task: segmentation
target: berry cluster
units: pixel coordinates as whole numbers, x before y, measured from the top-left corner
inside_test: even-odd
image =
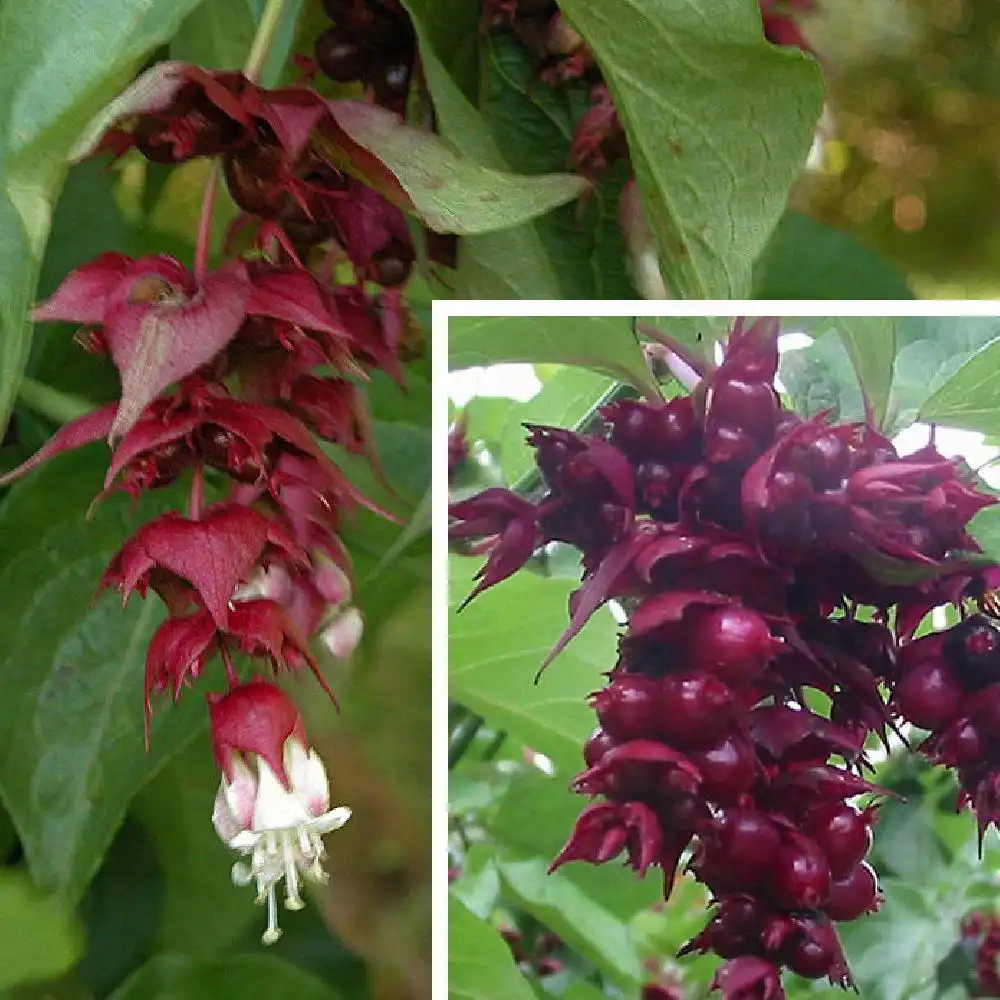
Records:
[[[957,598],[973,579],[969,563],[947,555],[955,550],[976,551],[964,525],[989,499],[965,479],[959,466],[929,447],[904,459],[871,425],[830,425],[824,414],[806,422],[782,406],[773,386],[778,360],[776,321],[736,322],[721,366],[704,366],[692,394],[664,402],[620,401],[604,409],[607,434],[585,435],[554,427],[528,427],[547,492],[536,502],[495,487],[452,506],[454,538],[489,538],[490,549],[472,597],[520,569],[537,548],[557,540],[580,548],[585,578],[570,602],[571,623],[542,667],[546,666],[602,604],[614,598],[628,610],[628,626],[607,685],[591,697],[600,725],[584,746],[585,769],[573,787],[598,800],[586,808],[553,867],[578,859],[601,864],[621,854],[640,875],[655,865],[663,870],[668,895],[682,857],[690,851],[689,870],[713,892],[715,915],[684,951],[712,951],[726,960],[714,982],[732,1000],[779,997],[781,968],[847,986],[852,982],[834,925],[875,909],[880,901],[874,870],[865,862],[878,806],[859,809],[848,800],[882,791],[860,777],[868,735],[886,736],[893,719],[883,691],[897,679],[896,655],[930,608]],[[808,707],[810,688],[830,699],[828,717]]]
[[[369,281],[390,289],[402,284],[409,276],[416,253],[404,214],[373,187],[330,162],[319,147],[342,146],[343,133],[338,123],[338,105],[305,85],[266,91],[239,72],[212,72],[182,63],[161,63],[145,74],[112,105],[115,122],[98,147],[121,155],[134,147],[151,161],[175,165],[199,157],[220,157],[229,194],[244,213],[233,225],[230,238],[248,226],[257,225],[260,248],[299,269],[311,249],[323,245],[330,248],[323,270],[340,256],[352,264],[359,283],[338,292],[339,306],[361,323],[380,326],[379,305],[360,294],[361,281]],[[381,304],[399,312],[393,296],[382,296]]]
[[[404,111],[416,59],[416,35],[408,15],[398,0],[323,0],[324,10],[335,23],[318,37],[314,52],[317,66],[328,78],[337,83],[363,82],[378,103],[400,113]]]
[[[990,823],[1000,824],[1000,677],[1000,622],[989,613],[972,613],[949,629],[920,638],[902,649],[898,659],[898,679],[893,692],[893,703],[902,717],[932,732],[919,749],[934,763],[956,769],[960,790],[959,807],[971,802],[978,817],[980,838]],[[995,608],[994,600],[986,599],[984,605]]]
[[[992,914],[981,912],[975,912],[966,916],[961,924],[962,943],[974,953],[975,968],[978,981],[974,996],[982,998],[1000,997],[1000,927],[1000,918]]]

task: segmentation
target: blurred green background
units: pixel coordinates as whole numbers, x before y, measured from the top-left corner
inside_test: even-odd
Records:
[[[793,192],[792,205],[853,232],[870,247],[891,257],[903,267],[915,291],[922,297],[988,298],[1000,295],[1000,4],[987,0],[818,0],[816,14],[804,21],[805,31],[819,54],[828,80],[827,111],[810,169]]]

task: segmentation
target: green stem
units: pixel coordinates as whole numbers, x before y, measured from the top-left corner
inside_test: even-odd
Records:
[[[245,76],[252,81],[256,81],[259,75],[281,20],[285,5],[285,0],[268,0],[260,21],[243,70]]]
[[[21,380],[17,398],[19,403],[29,409],[59,424],[65,424],[92,412],[96,407],[92,402],[80,396],[64,392],[25,376]]]
[[[448,762],[449,769],[453,768],[462,758],[476,737],[485,720],[481,717],[473,714],[465,718],[452,732],[449,743]]]

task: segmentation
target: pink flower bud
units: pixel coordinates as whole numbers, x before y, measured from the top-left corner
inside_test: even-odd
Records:
[[[321,636],[323,642],[330,653],[336,659],[347,659],[354,653],[361,641],[364,626],[363,619],[359,611],[353,607],[348,607],[339,613],[332,623],[326,627]]]

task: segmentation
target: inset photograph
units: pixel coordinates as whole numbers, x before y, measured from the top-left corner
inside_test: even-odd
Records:
[[[454,995],[500,998],[797,1000],[854,989],[866,998],[989,996],[1000,986],[994,961],[1000,933],[1000,729],[1000,406],[1000,320],[990,317],[837,317],[837,304],[823,303],[824,316],[454,316],[449,319],[449,971]]]

